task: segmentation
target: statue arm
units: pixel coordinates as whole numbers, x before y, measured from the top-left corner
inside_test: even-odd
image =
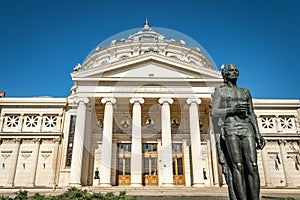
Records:
[[[227,108],[223,108],[221,107],[222,97],[222,91],[221,93],[220,88],[216,88],[214,94],[213,93],[212,104],[212,115],[216,117],[225,117],[227,113],[228,114],[234,113],[238,110],[234,107]]]
[[[260,131],[259,130],[258,125],[257,118],[254,112],[253,106],[252,97],[249,91],[247,90],[249,96],[248,100],[249,106],[249,116],[255,132],[255,136],[257,144],[257,148],[262,150],[265,145],[265,141],[261,135]]]

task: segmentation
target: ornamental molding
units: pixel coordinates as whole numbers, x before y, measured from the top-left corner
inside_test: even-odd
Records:
[[[161,98],[158,100],[159,104],[164,104],[165,103],[169,104],[173,104],[174,100],[171,98]]]
[[[74,99],[74,102],[77,104],[81,103],[81,102],[85,104],[88,104],[89,103],[89,99],[85,97],[78,97]]]
[[[190,104],[194,103],[198,104],[198,105],[202,103],[202,100],[198,98],[188,98],[186,101],[186,103],[190,105]]]
[[[21,138],[3,138],[2,140],[2,144],[12,144],[19,143],[20,144],[22,140]]]
[[[41,156],[45,159],[49,158],[52,154],[52,151],[48,151],[45,150],[41,151]]]
[[[116,98],[105,98],[107,97],[101,99],[101,101],[102,104],[105,104],[109,102],[112,104],[115,104],[117,102]]]
[[[138,97],[134,97],[130,99],[130,104],[138,103],[139,104],[144,104],[145,100],[142,98]]]
[[[21,157],[23,157],[25,159],[29,158],[31,156],[32,152],[33,151],[21,151]]]
[[[77,72],[71,74],[73,80],[77,80],[76,78],[92,77],[97,75],[98,74],[102,74],[106,72],[119,69],[124,68],[132,69],[132,66],[139,66],[142,63],[148,62],[150,61],[151,63],[156,62],[154,63],[164,64],[168,66],[171,66],[180,70],[189,72],[187,74],[194,73],[202,76],[205,75],[212,78],[218,79],[222,79],[220,72],[214,69],[208,67],[200,66],[196,66],[177,59],[171,58],[166,56],[151,52],[148,53],[144,54],[123,60],[121,60],[117,62],[109,64],[107,66],[91,68]],[[131,66],[130,68],[127,67]]]
[[[9,150],[2,150],[1,153],[1,158],[2,156],[5,160],[6,159],[11,156],[11,155],[13,151]]]

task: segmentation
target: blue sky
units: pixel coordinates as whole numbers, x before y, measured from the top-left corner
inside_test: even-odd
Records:
[[[142,27],[146,17],[148,18],[151,26],[172,29],[185,34],[197,41],[205,48],[219,68],[222,63],[235,63],[241,71],[238,84],[242,87],[249,88],[254,98],[270,98],[299,99],[300,95],[300,38],[300,0],[266,0],[262,1],[250,0],[180,0],[129,0],[125,1],[117,0],[0,0],[0,67],[1,71],[0,86],[0,91],[5,91],[8,97],[19,97],[42,96],[65,97],[69,95],[69,89],[72,85],[70,74],[77,63],[81,63],[93,48],[101,42],[113,35],[130,29]]]

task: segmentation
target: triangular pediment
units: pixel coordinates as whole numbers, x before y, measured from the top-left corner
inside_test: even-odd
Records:
[[[80,78],[78,79],[87,78],[85,79],[93,78],[91,79],[98,78],[138,78],[156,78],[187,79],[218,79],[222,78],[219,72],[216,70],[205,67],[198,66],[194,65],[172,58],[165,57],[165,56],[153,53],[148,54],[135,57],[109,64],[109,65],[81,71],[72,74],[74,80]]]

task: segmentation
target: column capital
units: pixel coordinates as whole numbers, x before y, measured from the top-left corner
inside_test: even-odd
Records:
[[[40,144],[42,140],[41,138],[33,138],[32,141],[36,144]]]
[[[165,104],[163,103],[173,104],[173,102],[174,102],[172,98],[161,98],[158,100],[159,104]]]
[[[200,104],[202,103],[202,100],[199,98],[188,98],[187,100],[186,98],[186,103],[189,104],[195,103]]]
[[[144,103],[144,99],[139,97],[134,97],[132,98],[131,98],[129,102],[132,104],[134,104],[136,102],[140,104],[143,104]]]
[[[105,97],[101,99],[101,101],[104,105],[105,104],[108,102],[112,102],[110,103],[115,104],[116,103],[116,99],[112,97],[111,98],[107,97],[109,98]]]
[[[20,138],[15,138],[12,140],[16,143],[21,143],[22,139]]]
[[[89,99],[86,97],[79,97],[75,98],[74,102],[78,104],[78,103],[83,102],[85,104],[89,103]]]
[[[60,143],[61,139],[62,138],[54,138],[52,139],[54,143]]]
[[[285,140],[279,140],[279,144],[284,144],[284,145],[288,142]]]

